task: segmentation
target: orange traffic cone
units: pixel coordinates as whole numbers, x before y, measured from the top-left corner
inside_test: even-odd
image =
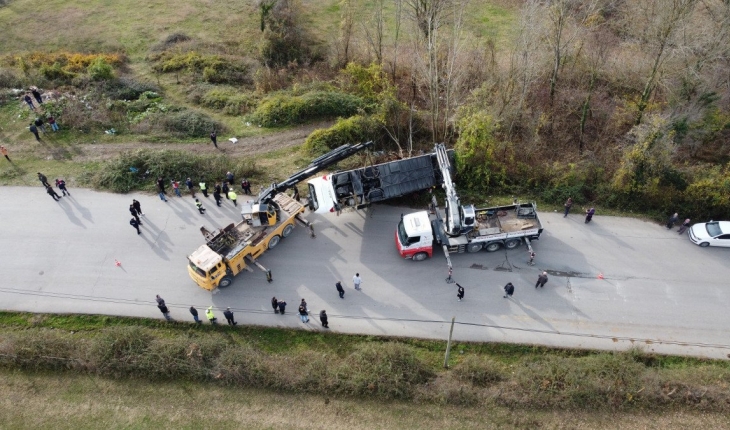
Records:
[[[115,259],[115,266],[117,267],[121,267],[121,262],[119,262],[119,261]]]
[[[602,280],[603,278],[604,280],[604,275],[601,273],[599,273],[597,277],[597,278]]]

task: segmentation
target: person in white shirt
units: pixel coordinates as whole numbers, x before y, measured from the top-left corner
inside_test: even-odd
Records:
[[[353,277],[353,281],[354,287],[357,291],[361,290],[360,286],[362,282],[362,280],[360,277],[359,273],[355,273],[357,274]]]

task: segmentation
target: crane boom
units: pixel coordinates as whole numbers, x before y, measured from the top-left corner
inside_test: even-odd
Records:
[[[444,143],[435,144],[435,151],[441,171],[443,180],[442,187],[445,191],[445,214],[446,222],[444,223],[445,233],[453,236],[461,234],[462,220],[460,209],[461,207],[459,198],[451,178],[451,166]]]
[[[273,183],[267,188],[261,191],[255,200],[255,203],[266,203],[272,199],[277,193],[282,192],[294,186],[305,179],[325,169],[330,166],[355,154],[356,153],[373,145],[372,141],[353,145],[347,144],[341,146],[315,159],[305,168],[289,177],[288,179],[278,183]]]

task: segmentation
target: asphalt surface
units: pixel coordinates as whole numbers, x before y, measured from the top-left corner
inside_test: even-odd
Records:
[[[198,287],[188,276],[186,256],[204,242],[198,227],[219,228],[240,219],[239,210],[225,199],[222,209],[198,193],[208,211],[200,216],[191,197],[169,197],[167,204],[154,196],[138,194],[119,195],[72,188],[73,195],[56,202],[40,187],[1,187],[0,228],[0,308],[18,311],[120,315],[162,318],[154,300],[157,293],[165,299],[175,320],[193,321],[187,309],[194,304],[201,312],[213,304],[220,322],[226,323],[221,311],[231,306],[239,323],[322,330],[317,317],[321,308],[328,311],[330,330],[339,332],[446,339],[451,318],[456,317],[454,339],[468,341],[496,341],[611,350],[639,347],[647,351],[728,359],[730,352],[730,249],[696,247],[686,237],[659,225],[628,218],[594,216],[592,224],[584,225],[582,216],[540,212],[545,230],[540,240],[533,242],[537,265],[528,267],[526,249],[453,255],[454,279],[466,289],[466,299],[457,302],[455,284],[446,284],[447,269],[440,249],[433,259],[417,262],[401,259],[395,249],[394,231],[401,214],[413,210],[381,205],[364,212],[346,212],[341,216],[307,214],[314,223],[317,238],[312,239],[302,227],[258,260],[274,274],[270,284],[261,270],[241,273],[232,286],[212,294]],[[138,198],[145,213],[141,236],[128,223],[131,198]],[[306,299],[312,312],[310,323],[302,324],[295,312],[302,297]],[[288,301],[287,315],[275,315],[269,304],[272,296]],[[540,271],[547,270],[550,278],[544,289],[533,288]],[[504,299],[502,287],[509,281],[517,287],[513,299]],[[362,292],[352,289],[352,277],[358,271],[363,279]],[[340,279],[348,291],[340,300],[333,284]]]

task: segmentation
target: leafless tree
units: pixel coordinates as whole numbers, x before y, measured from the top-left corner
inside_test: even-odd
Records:
[[[375,7],[375,14],[373,19],[367,21],[362,24],[363,30],[368,43],[375,56],[378,65],[382,65],[383,55],[384,33],[384,4],[385,0],[377,0]]]

